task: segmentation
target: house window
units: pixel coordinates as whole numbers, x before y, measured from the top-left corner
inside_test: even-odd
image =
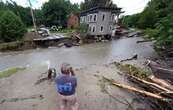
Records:
[[[110,26],[110,30],[112,30],[112,26]]]
[[[112,15],[112,21],[114,21],[115,17],[115,15]]]
[[[85,22],[85,17],[83,17],[83,22]]]
[[[105,19],[105,14],[103,14],[102,19],[103,22]]]
[[[90,23],[92,20],[92,15],[90,15]]]
[[[101,32],[102,32],[104,28],[103,27],[102,25],[101,27]]]
[[[91,32],[91,25],[89,28],[89,32]]]
[[[82,18],[81,16],[80,21],[82,24]]]
[[[97,31],[96,30],[96,27],[94,25],[93,27],[93,32]]]
[[[97,15],[94,15],[94,21],[96,21],[97,17]]]

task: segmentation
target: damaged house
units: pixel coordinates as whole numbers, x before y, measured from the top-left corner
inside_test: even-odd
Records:
[[[81,25],[83,23],[87,24],[88,28],[88,32],[87,34],[91,36],[103,37],[107,36],[111,36],[112,31],[115,27],[117,22],[118,22],[119,15],[124,12],[121,11],[122,8],[114,7],[104,7],[98,6],[82,12],[80,15],[80,21]]]

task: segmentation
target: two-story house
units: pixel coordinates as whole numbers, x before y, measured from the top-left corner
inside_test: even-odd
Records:
[[[110,36],[115,25],[118,21],[119,16],[122,12],[121,11],[122,8],[112,7],[96,7],[85,11],[80,14],[80,23],[86,23],[88,26],[88,34],[92,36],[108,36],[106,35]]]

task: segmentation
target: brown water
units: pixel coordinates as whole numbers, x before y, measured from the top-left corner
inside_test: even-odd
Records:
[[[141,38],[137,38],[135,37],[133,38],[127,38],[105,43],[98,43],[80,46],[81,47],[63,48],[56,48],[29,50],[20,52],[16,52],[2,53],[0,56],[0,70],[3,70],[7,68],[16,66],[37,65],[44,64],[48,61],[52,62],[51,63],[51,67],[58,67],[61,63],[65,62],[69,62],[70,63],[74,66],[80,67],[89,65],[98,64],[103,64],[111,62],[115,60],[119,60],[127,58],[133,56],[134,54],[138,54],[140,58],[141,59],[155,57],[157,56],[153,49],[152,44],[153,43],[146,43],[136,44],[136,41],[141,40]]]

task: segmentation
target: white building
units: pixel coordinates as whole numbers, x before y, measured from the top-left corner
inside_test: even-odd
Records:
[[[108,36],[106,35],[110,36],[112,32],[112,30],[117,22],[118,22],[118,19],[119,15],[123,12],[121,12],[121,8],[117,8],[103,7],[96,7],[85,11],[80,14],[80,23],[86,23],[88,26],[88,34],[92,36]]]

